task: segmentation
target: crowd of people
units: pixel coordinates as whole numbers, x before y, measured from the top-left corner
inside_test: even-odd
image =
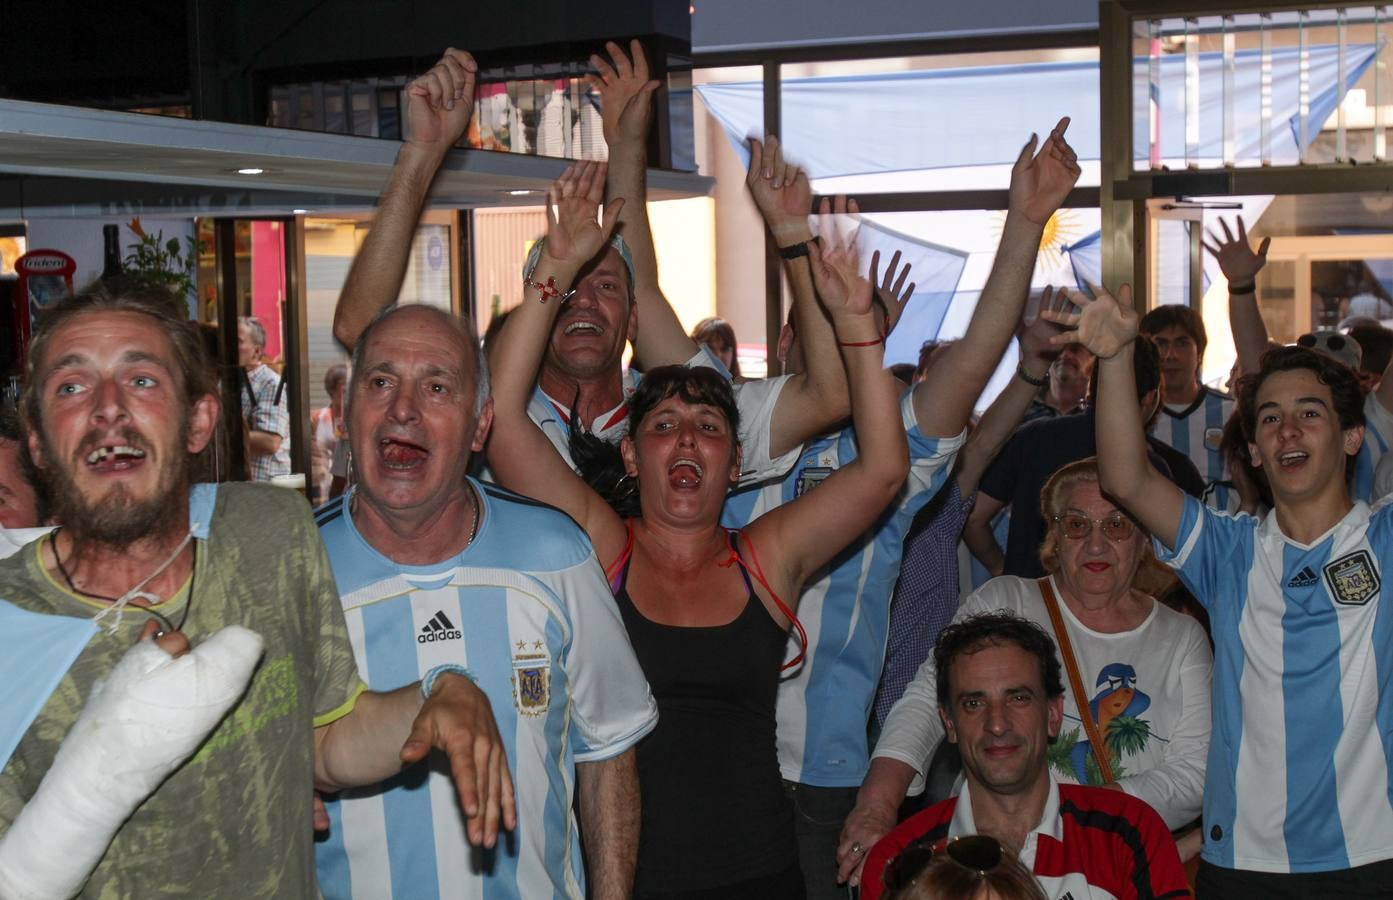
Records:
[[[1238,363],[1232,396],[1203,384],[1204,322],[1186,306],[1135,310],[1130,289],[1046,292],[1026,315],[1042,234],[1081,174],[1063,120],[1020,150],[993,268],[962,338],[926,346],[903,382],[885,363],[884,345],[914,294],[908,265],[858,257],[852,200],[821,199],[774,135],[751,140],[747,187],[778,252],[793,302],[777,346],[785,375],[742,379],[730,324],[710,319],[688,333],[663,295],[645,199],[654,82],[638,42],[592,58],[609,162],[572,164],[552,185],[547,222],[519,280],[521,303],[480,342],[472,322],[426,305],[394,305],[433,178],[470,122],[478,66],[455,49],[407,89],[409,132],[335,310],[334,333],[352,359],[325,374],[330,405],[314,414],[314,511],[290,490],[202,478],[225,423],[203,338],[161,289],[100,282],[56,306],[36,327],[20,405],[0,428],[0,667],[21,687],[0,711],[0,897],[651,898],[955,898],[1382,897],[1393,883],[1393,619],[1382,614],[1382,555],[1393,538],[1376,486],[1393,481],[1393,377],[1384,378],[1393,336],[1374,321],[1271,348],[1254,292],[1268,246],[1226,226],[1206,243],[1226,276]],[[289,473],[282,383],[263,361],[265,330],[248,318],[239,323],[240,384],[251,482]],[[1015,377],[974,423],[972,407],[1015,339]],[[993,576],[974,591],[959,590],[959,540]]]

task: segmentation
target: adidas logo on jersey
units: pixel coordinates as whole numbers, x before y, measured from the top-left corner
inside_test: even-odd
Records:
[[[1311,586],[1317,583],[1319,579],[1309,566],[1306,566],[1287,582],[1287,586],[1292,588],[1307,587]]]
[[[438,611],[421,630],[421,634],[417,636],[418,643],[424,643],[451,640],[458,640],[462,638],[462,634],[442,611]]]

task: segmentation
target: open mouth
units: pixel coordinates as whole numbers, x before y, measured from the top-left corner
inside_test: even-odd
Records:
[[[1295,468],[1306,462],[1310,455],[1304,451],[1294,450],[1285,452],[1279,455],[1278,459],[1280,466],[1284,469],[1290,469]]]
[[[413,470],[423,465],[429,456],[429,451],[419,445],[398,439],[384,438],[379,443],[379,457],[384,467],[391,470],[402,471]]]
[[[668,471],[670,481],[675,487],[687,489],[694,488],[700,485],[704,477],[703,467],[696,460],[689,458],[679,458],[670,465]]]
[[[131,445],[104,445],[95,449],[88,454],[85,460],[88,466],[99,471],[123,471],[132,468],[147,457],[145,451]]]
[[[588,321],[576,321],[567,325],[563,331],[563,335],[570,336],[578,334],[599,336],[603,334],[603,330],[598,324]]]
[[[1113,567],[1109,563],[1098,561],[1094,561],[1082,564],[1084,569],[1095,574],[1104,572]]]

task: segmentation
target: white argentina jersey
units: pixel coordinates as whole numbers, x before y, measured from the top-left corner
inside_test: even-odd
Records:
[[[625,751],[656,724],[657,710],[586,535],[568,517],[553,509],[471,480],[482,501],[480,527],[474,540],[460,555],[430,567],[395,564],[368,545],[351,520],[352,492],[318,509],[317,517],[337,583],[360,676],[376,692],[412,684],[436,664],[465,664],[491,702],[516,790],[518,826],[515,834],[501,834],[495,851],[471,849],[447,762],[437,752],[426,769],[417,765],[376,787],[352,790],[326,800],[331,826],[328,838],[317,845],[318,883],[326,900],[406,898],[584,898],[583,862],[572,807],[576,763],[604,760]]]
[[[1374,392],[1365,397],[1364,408],[1366,427],[1364,439],[1356,459],[1351,494],[1355,499],[1371,502],[1379,498],[1374,497],[1374,477],[1379,462],[1393,441],[1393,414],[1384,408]]]
[[[835,557],[829,568],[808,578],[796,611],[808,634],[807,654],[797,671],[781,682],[777,702],[777,744],[782,775],[788,780],[825,787],[859,786],[869,767],[866,725],[882,669],[886,645],[890,599],[899,570],[903,541],[915,515],[943,484],[965,434],[951,439],[931,439],[919,432],[911,392],[901,402],[911,464],[906,486],[872,529]],[[809,443],[792,471],[781,480],[731,494],[726,501],[722,519],[724,526],[739,529],[768,510],[791,501],[855,458],[857,450],[853,431],[849,428]],[[796,634],[790,636],[789,659],[798,651]]]
[[[1229,479],[1228,467],[1220,451],[1223,429],[1237,402],[1231,396],[1202,386],[1194,401],[1184,410],[1177,412],[1164,405],[1151,430],[1154,437],[1188,457],[1197,468],[1208,489]],[[1211,505],[1224,510],[1227,501],[1225,493],[1220,493]]]
[[[1389,780],[1393,746],[1393,614],[1381,566],[1393,553],[1393,510],[1357,503],[1329,532],[1308,546],[1283,536],[1275,512],[1261,520],[1217,514],[1187,496],[1174,554],[1157,543],[1157,554],[1178,570],[1180,577],[1210,613],[1215,650],[1211,736],[1204,801],[1204,859],[1222,867],[1269,872],[1319,872],[1343,869],[1393,858],[1393,784]]]

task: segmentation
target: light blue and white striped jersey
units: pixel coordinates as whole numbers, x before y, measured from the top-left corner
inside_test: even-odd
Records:
[[[1379,462],[1393,441],[1393,413],[1384,408],[1374,392],[1365,397],[1364,408],[1366,427],[1363,443],[1357,456],[1350,495],[1355,499],[1371,503],[1378,499],[1375,495],[1375,475]]]
[[[1316,872],[1338,870],[1393,858],[1393,600],[1383,582],[1382,565],[1393,556],[1393,507],[1370,508],[1360,500],[1329,532],[1307,546],[1283,536],[1275,513],[1262,519],[1218,514],[1187,496],[1174,553],[1155,542],[1158,556],[1169,563],[1209,612],[1215,648],[1211,736],[1204,798],[1205,860],[1222,867],[1267,872]]]
[[[781,771],[787,780],[819,786],[840,787],[859,786],[869,767],[866,725],[884,662],[891,595],[898,575],[904,539],[916,514],[943,484],[966,434],[949,439],[930,439],[919,431],[910,391],[905,394],[900,405],[908,438],[910,470],[906,485],[873,528],[835,557],[829,568],[808,578],[796,611],[808,634],[807,655],[798,670],[780,683],[777,705],[777,741]],[[722,518],[724,526],[739,529],[772,508],[791,501],[857,457],[855,434],[849,427],[808,444],[794,469],[780,481],[732,493],[727,499]],[[788,659],[798,651],[797,636],[791,635]]]
[[[1220,449],[1224,426],[1236,406],[1235,398],[1202,385],[1195,399],[1185,410],[1175,411],[1164,404],[1150,431],[1154,437],[1188,457],[1198,470],[1207,487],[1206,494],[1216,494],[1211,507],[1222,510],[1227,507],[1229,490],[1225,487],[1214,488],[1216,483],[1229,481],[1230,474]]]
[[[329,838],[316,846],[319,881],[325,900],[409,898],[563,898],[581,900],[585,895],[581,848],[572,811],[576,763],[604,760],[626,751],[657,724],[656,707],[587,536],[564,513],[474,481],[482,505],[478,535],[461,554],[432,566],[398,565],[369,546],[350,518],[352,492],[321,507],[316,514],[337,583],[360,676],[376,692],[412,684],[436,664],[465,664],[490,700],[516,788],[518,826],[489,853],[471,848],[447,763],[439,754],[376,787],[347,791],[326,801],[331,823]]]

